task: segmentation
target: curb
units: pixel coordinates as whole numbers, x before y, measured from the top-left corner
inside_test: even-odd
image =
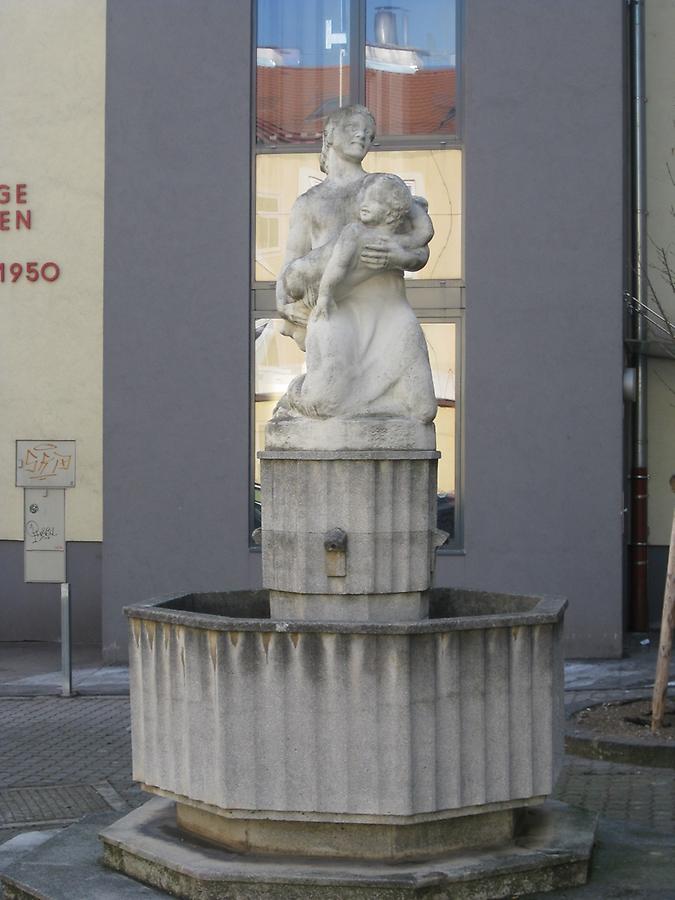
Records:
[[[605,761],[612,762],[624,763],[633,765],[675,769],[675,746],[658,745],[646,746],[639,746],[629,741],[618,739],[600,739],[593,737],[591,733],[576,732],[565,736],[565,749],[567,754]]]
[[[573,715],[583,709],[591,709],[604,704],[600,702],[589,705],[585,704],[574,704],[567,714],[567,728],[565,736],[565,750],[567,754],[610,762],[615,762],[641,766],[675,769],[675,742],[655,741],[651,743],[637,743],[625,738],[598,737],[591,731],[578,727],[570,728],[570,721]],[[648,694],[610,702],[614,705],[621,705],[642,699],[650,700],[652,694]]]

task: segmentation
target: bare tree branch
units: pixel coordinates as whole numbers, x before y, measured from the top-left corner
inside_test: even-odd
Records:
[[[653,368],[653,373],[668,391],[674,395],[675,395],[675,390],[663,377],[660,373],[657,368]]]
[[[666,169],[668,173],[671,182],[674,187],[675,187],[675,178],[672,171],[669,163],[666,163]]]
[[[650,277],[647,273],[646,278],[650,294],[660,313],[667,331],[671,338],[675,341],[675,332],[672,323],[669,321],[665,311],[659,299]],[[675,285],[672,290],[675,292]]]

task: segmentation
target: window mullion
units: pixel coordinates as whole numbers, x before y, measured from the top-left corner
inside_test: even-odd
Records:
[[[350,9],[350,87],[351,103],[365,104],[365,30],[366,0],[351,0]]]

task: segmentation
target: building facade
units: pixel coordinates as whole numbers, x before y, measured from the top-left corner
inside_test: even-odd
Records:
[[[301,362],[277,337],[273,294],[291,202],[320,175],[317,137],[330,104],[358,100],[373,106],[381,129],[367,168],[396,172],[428,199],[436,228],[430,265],[408,281],[408,293],[427,333],[441,411],[437,429],[444,458],[439,505],[452,536],[437,558],[436,583],[492,590],[566,595],[566,652],[576,657],[620,655],[625,621],[624,300],[627,242],[626,12],[621,0],[504,0],[424,1],[410,14],[361,2],[297,3],[296,21],[274,21],[275,3],[213,0],[9,0],[3,7],[3,58],[12,75],[8,119],[19,139],[3,165],[2,183],[27,185],[34,212],[31,227],[2,232],[6,260],[58,262],[59,281],[31,284],[22,276],[2,284],[6,368],[0,557],[3,567],[0,639],[57,639],[59,593],[52,584],[23,584],[23,490],[15,485],[15,440],[67,438],[77,443],[77,483],[66,495],[67,576],[72,585],[75,641],[101,641],[106,661],[127,656],[123,605],[174,591],[258,587],[261,556],[249,538],[257,516],[255,448],[280,386]],[[664,473],[672,457],[673,435],[657,427],[649,445]],[[669,500],[660,485],[654,497],[654,543],[661,547]],[[37,133],[26,102],[54,111]],[[670,394],[665,390],[650,418],[667,415]],[[674,4],[661,2],[659,12],[673,30]],[[53,59],[39,53],[46,40],[53,45]],[[13,201],[10,219],[24,208]]]

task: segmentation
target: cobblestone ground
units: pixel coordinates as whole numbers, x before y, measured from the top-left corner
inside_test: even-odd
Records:
[[[95,809],[127,809],[137,805],[146,798],[132,783],[129,701],[127,696],[65,698],[58,697],[0,698],[0,844],[20,831],[64,825]],[[567,757],[555,794],[557,798],[599,813],[608,818],[645,826],[663,833],[675,834],[675,771],[633,766]],[[568,703],[599,702],[595,693],[580,693],[567,697]],[[608,694],[602,693],[600,699],[608,699]]]
[[[114,697],[78,697],[65,699],[58,697],[0,698],[0,844],[21,831],[49,828],[70,822],[89,812],[113,809],[126,810],[143,801],[143,795],[131,782],[131,750],[128,696]]]
[[[554,796],[566,802],[598,813],[610,819],[625,821],[669,834],[675,834],[675,771],[582,759],[578,757],[566,757],[565,766],[558,782]]]

